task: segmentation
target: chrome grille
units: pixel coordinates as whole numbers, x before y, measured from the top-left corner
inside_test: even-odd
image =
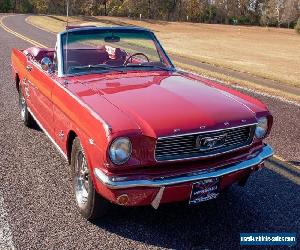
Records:
[[[158,161],[163,161],[205,157],[218,154],[223,153],[241,148],[251,144],[253,137],[255,129],[255,125],[250,125],[246,126],[227,129],[208,132],[198,133],[183,135],[167,137],[158,138],[155,151],[155,159]],[[221,138],[218,143],[210,148],[208,147],[204,149],[203,145],[206,141],[204,140],[209,140],[211,138]]]

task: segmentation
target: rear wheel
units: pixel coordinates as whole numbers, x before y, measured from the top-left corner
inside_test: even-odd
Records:
[[[73,184],[74,191],[77,205],[82,216],[88,220],[92,220],[100,217],[104,215],[107,211],[109,206],[109,202],[99,195],[96,191],[93,184],[90,174],[85,154],[79,139],[75,138],[72,146],[71,161]]]
[[[19,93],[19,106],[21,119],[23,122],[27,127],[31,127],[34,123],[34,120],[30,113],[29,113],[26,101],[23,94],[22,89],[20,86]]]

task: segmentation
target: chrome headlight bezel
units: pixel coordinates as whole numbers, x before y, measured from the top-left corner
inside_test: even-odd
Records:
[[[269,126],[268,122],[268,118],[266,117],[259,117],[257,121],[257,125],[255,131],[255,136],[257,139],[261,139],[265,138],[266,135],[268,131],[268,126]]]
[[[132,152],[132,144],[129,138],[127,137],[119,137],[115,139],[111,142],[111,143],[108,150],[109,157],[112,163],[116,165],[121,165],[125,163],[130,159]],[[123,153],[123,157],[122,155]]]

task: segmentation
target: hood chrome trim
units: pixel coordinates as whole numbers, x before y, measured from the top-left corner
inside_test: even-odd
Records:
[[[257,125],[257,121],[256,123],[253,123],[241,125],[233,127],[227,128],[218,129],[214,130],[204,130],[197,132],[187,133],[176,135],[165,136],[159,137],[156,139],[161,139],[174,137],[178,137],[190,135],[206,133],[222,131],[223,130],[228,130],[244,127],[250,126]]]

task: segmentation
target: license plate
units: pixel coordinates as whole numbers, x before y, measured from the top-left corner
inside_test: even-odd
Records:
[[[209,178],[211,179],[207,179],[199,181],[195,183],[193,183],[189,204],[196,204],[205,201],[209,200],[214,199],[218,196],[219,192],[219,178]]]

